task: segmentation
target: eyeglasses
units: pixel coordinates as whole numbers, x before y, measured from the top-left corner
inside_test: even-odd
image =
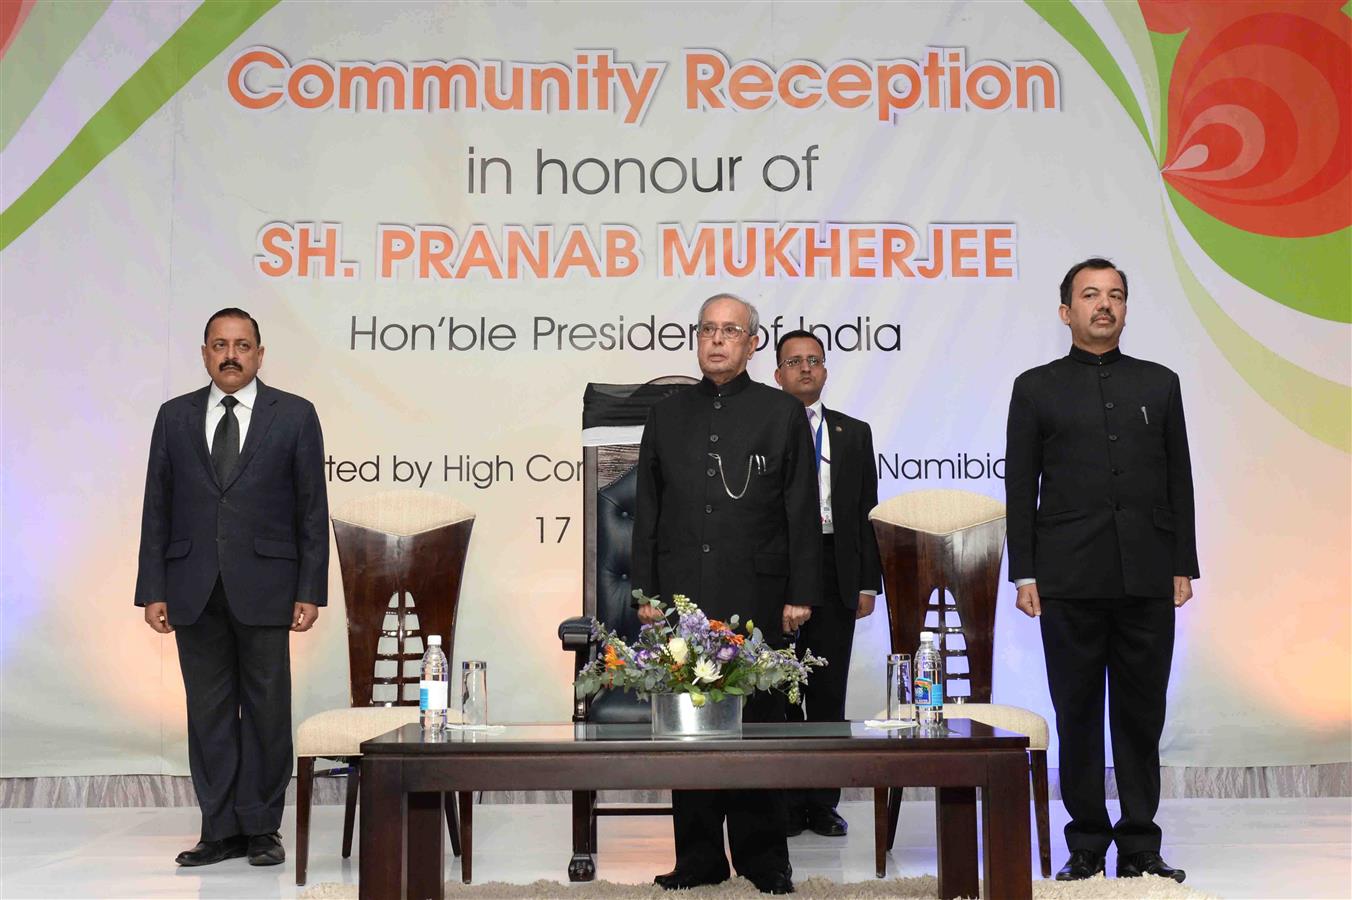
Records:
[[[783,361],[780,365],[781,368],[793,370],[805,365],[808,370],[824,366],[825,360],[816,356],[809,356],[807,357],[792,357]]]
[[[716,334],[721,334],[726,341],[737,341],[748,334],[748,329],[738,325],[732,324],[717,325],[713,323],[703,323],[698,326],[697,332],[700,338],[707,340],[712,340]]]

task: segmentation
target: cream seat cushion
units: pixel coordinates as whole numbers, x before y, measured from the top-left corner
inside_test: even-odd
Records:
[[[1004,504],[988,496],[964,490],[950,489],[929,489],[910,492],[888,499],[870,511],[869,518],[912,530],[942,536],[997,520],[1005,516]]]
[[[1044,750],[1048,748],[1049,734],[1048,724],[1044,718],[1029,710],[1011,705],[974,703],[945,703],[943,716],[947,719],[967,719],[1016,734],[1021,734],[1029,737],[1029,750]],[[879,712],[877,719],[886,719],[886,710]]]
[[[360,743],[419,720],[419,708],[415,706],[380,706],[333,709],[310,716],[299,725],[296,741],[296,756],[301,757],[341,758],[360,755]],[[457,722],[461,719],[458,711],[448,709],[448,721]]]
[[[446,495],[428,491],[410,490],[394,490],[357,497],[335,505],[331,510],[331,518],[337,521],[384,533],[402,536],[417,534],[475,518],[475,513],[463,504]]]
[[[1029,710],[1011,705],[979,703],[946,704],[944,708],[945,718],[965,718],[1006,731],[1028,736],[1030,750],[1047,750],[1049,737],[1048,724],[1043,717]]]

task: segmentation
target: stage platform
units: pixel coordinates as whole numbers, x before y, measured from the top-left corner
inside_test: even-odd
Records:
[[[199,818],[191,808],[0,809],[0,898],[21,898],[292,898],[302,891],[294,885],[294,861],[269,869],[252,868],[241,858],[203,869],[176,869],[173,856],[193,843]],[[1344,898],[1352,896],[1352,798],[1164,800],[1159,818],[1166,835],[1165,858],[1190,872],[1187,884],[1225,898]],[[475,809],[475,881],[531,882],[539,879],[566,880],[570,828],[568,806],[486,804]],[[645,882],[672,864],[670,823],[661,817],[626,817],[601,820],[598,877],[617,882]],[[824,838],[809,833],[789,840],[796,879],[819,876],[845,882],[872,880],[871,805],[851,801],[840,808],[853,827],[848,838]],[[934,873],[933,804],[925,801],[905,803],[896,844],[889,861],[889,877]],[[320,805],[314,808],[309,882],[356,882],[358,860],[339,858],[342,807]],[[1054,866],[1066,857],[1060,833],[1066,815],[1059,803],[1052,804]],[[289,853],[294,850],[294,807],[289,807],[282,833]],[[459,871],[454,859],[447,856],[447,877]]]

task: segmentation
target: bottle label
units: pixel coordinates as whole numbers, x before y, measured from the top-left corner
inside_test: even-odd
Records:
[[[914,702],[917,707],[943,707],[943,683],[934,684],[930,679],[918,678],[914,686]]]
[[[420,680],[420,710],[444,710],[448,708],[448,683],[443,680]]]

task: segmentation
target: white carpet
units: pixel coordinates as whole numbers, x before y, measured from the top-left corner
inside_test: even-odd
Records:
[[[253,868],[243,859],[197,869],[175,867],[174,857],[195,841],[201,818],[194,808],[172,807],[123,809],[0,809],[0,894],[5,900],[99,898],[111,900],[183,900],[184,896],[225,900],[289,900],[307,889],[295,886],[294,808],[288,807],[282,830],[289,857],[285,866]],[[1188,887],[1229,900],[1346,900],[1352,896],[1352,800],[1344,797],[1307,800],[1165,800],[1158,819],[1166,836],[1164,858],[1188,870]],[[570,851],[571,809],[562,805],[487,805],[476,808],[474,869],[479,882],[565,882]],[[815,877],[846,885],[850,897],[875,887],[871,803],[842,802],[841,813],[855,826],[844,840],[807,833],[789,840],[796,881],[803,887]],[[656,816],[602,819],[597,874],[611,882],[641,886],[673,863],[670,819]],[[918,878],[935,871],[935,811],[932,803],[903,803],[895,849],[887,856],[889,878]],[[330,883],[357,884],[360,859],[339,857],[344,812],[339,806],[318,806],[312,821],[309,886]],[[1052,862],[1060,866],[1067,854],[1061,834],[1066,817],[1060,803],[1052,803]],[[552,891],[571,900],[587,900],[596,885],[553,884]],[[459,864],[447,851],[444,878],[459,880]],[[1082,895],[1112,897],[1112,878]],[[1055,887],[1037,880],[1038,897]],[[521,896],[523,888],[513,887],[507,896]]]

